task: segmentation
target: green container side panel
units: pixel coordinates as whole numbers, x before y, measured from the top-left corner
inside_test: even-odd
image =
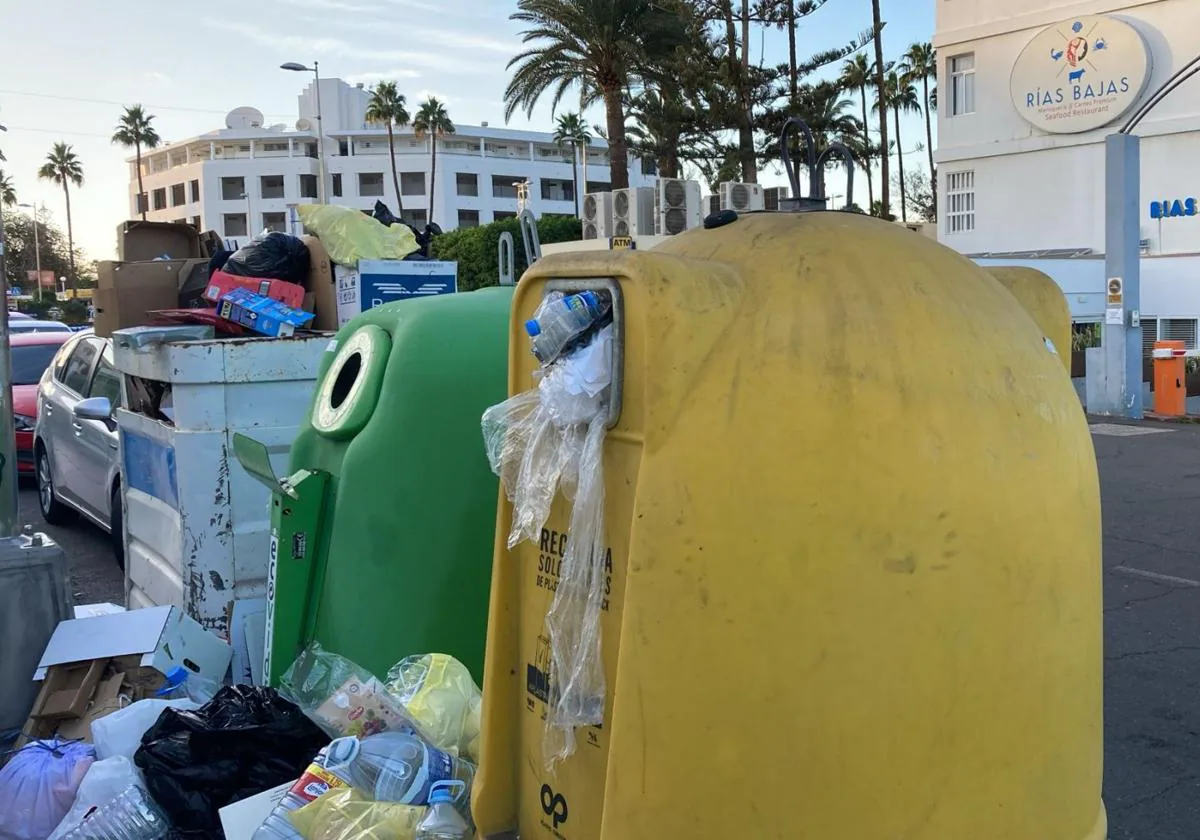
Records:
[[[336,362],[337,349],[325,355],[312,411],[292,447],[290,470],[326,470],[331,476],[322,533],[304,625],[304,639],[346,657],[381,677],[403,656],[431,652],[449,653],[464,663],[478,682],[482,680],[498,484],[486,458],[480,426],[483,411],[507,397],[508,330],[513,288],[507,287],[404,301],[369,310],[338,332],[336,347],[341,347],[369,324],[383,329],[392,339],[374,410],[358,432],[339,440],[321,432],[313,420],[328,394],[321,388]]]

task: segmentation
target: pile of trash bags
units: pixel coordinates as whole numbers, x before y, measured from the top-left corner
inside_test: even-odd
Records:
[[[266,814],[252,840],[417,840],[473,837],[469,796],[479,756],[481,693],[465,666],[450,656],[438,653],[405,657],[381,680],[352,662],[313,643],[282,677],[280,689],[243,685],[223,686],[203,705],[188,699],[143,699],[94,722],[93,744],[57,740],[33,741],[16,752],[0,772],[0,840],[195,840],[224,837],[222,808],[259,796]]]

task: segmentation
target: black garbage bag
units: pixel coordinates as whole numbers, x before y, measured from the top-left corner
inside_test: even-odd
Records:
[[[377,200],[374,206],[372,217],[386,226],[391,226],[402,223],[400,219],[394,215],[386,205],[382,201]]]
[[[303,285],[307,282],[310,260],[308,248],[299,238],[279,231],[272,231],[253,239],[230,256],[223,266],[223,270],[233,275],[268,279],[279,279]]]
[[[148,790],[167,815],[174,829],[172,837],[189,840],[224,837],[217,811],[224,806],[298,778],[329,738],[294,705],[280,696],[274,689],[244,685],[224,686],[210,702],[196,711],[165,710],[143,737],[133,761],[142,770]]]

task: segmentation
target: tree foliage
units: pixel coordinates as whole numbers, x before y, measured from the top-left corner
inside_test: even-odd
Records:
[[[367,122],[386,126],[390,161],[398,213],[403,213],[402,195],[399,181],[395,155],[394,134],[394,127],[409,125],[410,115],[406,108],[406,97],[400,93],[394,81],[382,81],[371,90],[364,117]]]
[[[35,252],[34,237],[34,219],[23,212],[3,212],[5,251],[5,270],[8,287],[20,288],[29,293],[36,294],[36,286],[30,282],[28,272],[35,271],[39,254]],[[37,240],[42,270],[52,272],[55,278],[70,276],[71,266],[67,237],[48,212],[41,209],[38,213]],[[88,285],[95,273],[84,269],[81,273],[81,285]],[[78,249],[75,254],[77,264],[84,264],[84,256]]]
[[[72,146],[64,142],[59,142],[54,145],[45,162],[38,171],[38,177],[52,182],[62,187],[64,193],[67,225],[68,251],[70,266],[69,277],[73,291],[78,289],[79,278],[76,266],[70,199],[70,186],[82,187],[84,180],[82,164]]]
[[[142,149],[155,149],[163,142],[153,125],[154,116],[146,113],[142,105],[126,106],[111,139],[113,144],[120,144],[126,148],[135,150],[138,187],[137,203],[141,218],[145,220],[147,211],[142,169]]]
[[[510,232],[514,241],[514,271],[518,279],[528,266],[528,259],[525,253],[518,219],[511,218],[472,228],[461,228],[434,238],[431,252],[437,259],[458,261],[458,289],[463,292],[499,284],[498,248],[501,233]],[[537,222],[539,241],[545,244],[580,240],[583,234],[580,219],[569,216],[543,215]]]

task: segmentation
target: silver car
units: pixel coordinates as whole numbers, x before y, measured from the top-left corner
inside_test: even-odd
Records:
[[[64,343],[39,383],[34,446],[39,503],[44,519],[51,524],[64,524],[77,513],[111,534],[115,555],[123,565],[123,539],[117,428],[113,413],[123,400],[122,377],[113,364],[111,341],[88,332],[80,333]]]

